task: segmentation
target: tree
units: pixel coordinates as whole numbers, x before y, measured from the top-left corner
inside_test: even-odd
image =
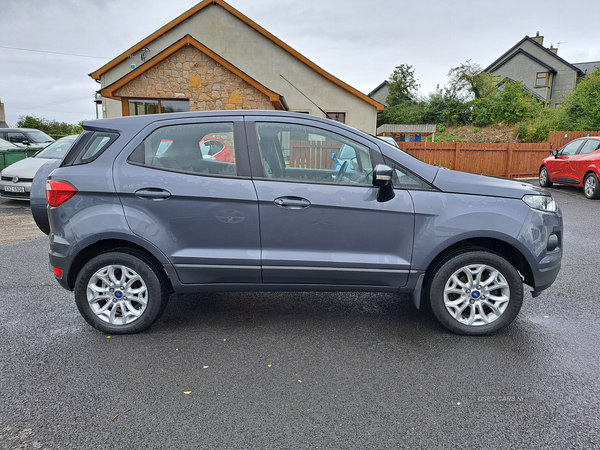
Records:
[[[387,98],[387,102],[389,106],[393,106],[400,105],[402,102],[415,100],[420,86],[414,76],[414,68],[410,65],[406,64],[402,64],[396,67],[394,71],[391,75],[388,83],[389,89],[389,94]]]
[[[561,129],[556,131],[585,131],[600,130],[600,68],[598,68],[587,76],[578,84],[576,88],[565,100],[562,107],[559,111],[558,118],[558,122],[554,125]]]
[[[495,89],[495,84],[493,81],[493,75],[487,72],[483,72],[481,66],[469,60],[459,66],[452,69],[448,72],[449,84],[449,89],[458,94],[462,93],[463,95],[477,99],[485,97],[491,94]]]
[[[23,128],[31,128],[40,130],[50,135],[59,136],[63,136],[82,133],[83,130],[80,123],[76,125],[63,122],[59,122],[55,120],[50,121],[49,119],[38,118],[34,115],[27,115],[23,116],[20,116],[16,127]]]

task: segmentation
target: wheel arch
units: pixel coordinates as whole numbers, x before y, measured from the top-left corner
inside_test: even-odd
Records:
[[[137,256],[142,259],[155,268],[160,277],[167,283],[167,289],[173,293],[173,287],[170,279],[159,259],[145,248],[133,242],[121,239],[105,239],[97,241],[80,250],[70,266],[67,283],[70,289],[73,290],[77,278],[80,272],[87,262],[99,255],[105,253],[119,251]]]
[[[523,254],[516,247],[505,241],[496,238],[488,237],[478,237],[474,238],[468,238],[454,243],[437,254],[429,264],[425,271],[424,287],[430,281],[437,268],[454,255],[467,251],[480,250],[491,252],[503,257],[515,267],[521,275],[526,284],[533,286],[534,282],[533,272],[529,263]]]

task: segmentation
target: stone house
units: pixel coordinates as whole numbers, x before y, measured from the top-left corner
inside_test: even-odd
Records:
[[[543,46],[544,37],[540,36],[538,31],[533,39],[527,36],[520,41],[486,68],[483,71],[494,74],[499,83],[506,79],[520,82],[538,98],[546,102],[549,106],[556,107],[566,95],[571,93],[590,67],[600,66],[600,62],[592,63],[570,63],[558,56],[558,49],[552,45],[548,48]]]
[[[101,84],[102,109],[103,117],[109,117],[181,111],[255,109],[272,109],[296,111],[324,117],[322,109],[335,119],[370,133],[375,133],[377,113],[383,110],[384,105],[353,88],[324,70],[280,40],[222,0],[204,0],[89,75]]]

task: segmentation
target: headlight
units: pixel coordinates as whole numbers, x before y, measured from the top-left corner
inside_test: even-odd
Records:
[[[558,210],[557,204],[552,196],[534,195],[526,195],[521,199],[530,207],[539,210],[549,212],[557,212]]]

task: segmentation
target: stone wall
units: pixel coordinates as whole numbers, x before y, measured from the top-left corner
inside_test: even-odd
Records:
[[[232,72],[194,47],[186,46],[115,92],[115,96],[129,98],[144,98],[155,99],[160,98],[183,99],[189,99],[190,111],[216,110],[257,109],[275,110],[274,106],[266,95],[244,81]]]

